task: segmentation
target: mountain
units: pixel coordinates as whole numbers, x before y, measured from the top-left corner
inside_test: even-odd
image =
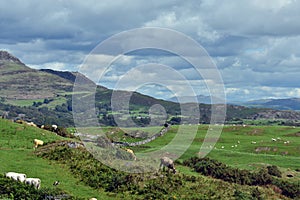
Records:
[[[285,99],[263,99],[250,101],[240,104],[242,105],[250,107],[269,108],[279,110],[293,110],[300,111],[300,98],[287,98]]]
[[[0,51],[0,78],[1,76],[0,85],[0,91],[1,97],[8,99],[42,99],[46,98],[53,97],[58,93],[63,92],[68,92],[72,91],[73,82],[65,78],[42,71],[32,69],[28,67],[17,58],[5,51]]]
[[[5,117],[13,119],[20,116],[25,116],[24,120],[33,121],[40,124],[56,124],[64,126],[72,126],[72,97],[84,99],[90,95],[95,95],[95,104],[97,115],[101,124],[108,125],[116,125],[114,118],[117,114],[125,123],[131,119],[139,125],[144,126],[150,123],[149,111],[155,105],[161,105],[165,110],[168,115],[169,122],[174,123],[180,123],[180,119],[186,119],[182,114],[181,110],[182,106],[180,104],[187,104],[186,108],[193,108],[188,104],[195,104],[190,102],[190,97],[183,98],[185,101],[180,103],[157,99],[137,92],[121,91],[117,91],[120,99],[130,96],[129,109],[130,115],[124,115],[124,109],[117,112],[112,110],[111,103],[112,92],[117,92],[101,86],[96,86],[94,82],[78,72],[58,71],[47,69],[38,70],[29,68],[17,58],[5,51],[0,51],[0,114],[5,115]],[[255,108],[235,105],[227,105],[226,121],[241,121],[241,119],[253,120],[254,119],[274,119],[300,121],[300,112],[286,111],[281,111],[263,108],[256,106]],[[211,112],[210,97],[200,95],[197,97],[199,102],[200,120],[201,123],[210,123]],[[88,87],[83,86],[84,95],[81,93],[73,93],[73,86],[76,77],[78,77],[88,85],[96,88],[96,94],[84,90]],[[268,102],[262,102],[266,105],[270,104],[269,100]],[[121,101],[116,104],[125,104]]]
[[[211,98],[210,96],[200,95],[195,96],[197,97],[191,96],[181,96],[180,99],[175,96],[171,98],[167,99],[167,101],[169,101],[179,103],[196,103],[209,104],[213,103],[211,102]],[[214,103],[214,104],[223,103],[221,102],[225,102],[220,99],[216,97],[213,97]]]

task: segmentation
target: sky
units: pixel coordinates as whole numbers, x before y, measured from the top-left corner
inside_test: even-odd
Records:
[[[16,56],[25,64],[36,69],[47,68],[58,70],[79,71],[85,72],[85,63],[88,58],[93,58],[99,68],[105,72],[100,78],[97,70],[85,74],[99,84],[114,89],[119,80],[125,77],[119,84],[120,89],[131,90],[136,90],[155,97],[167,99],[173,96],[193,96],[185,86],[187,81],[197,95],[210,95],[209,81],[214,79],[208,79],[195,71],[195,67],[177,54],[156,49],[143,49],[116,56],[108,52],[97,55],[92,53],[99,44],[117,34],[134,29],[153,27],[177,31],[187,37],[192,39],[202,46],[216,67],[217,71],[220,75],[227,101],[232,102],[269,98],[281,98],[300,97],[300,1],[292,0],[261,0],[241,1],[229,0],[225,1],[217,0],[196,0],[178,1],[170,0],[158,1],[116,0],[54,1],[46,0],[42,1],[32,0],[24,1],[18,0],[7,1],[1,0],[0,5],[0,49],[8,51]],[[190,47],[173,40],[170,44],[192,53]],[[149,80],[144,82],[124,81],[129,80]],[[109,66],[101,66],[101,64],[112,61]],[[168,79],[168,83],[158,81],[158,79]],[[173,39],[164,35],[166,40]],[[139,39],[131,41],[133,45]],[[156,67],[150,64],[156,62]]]

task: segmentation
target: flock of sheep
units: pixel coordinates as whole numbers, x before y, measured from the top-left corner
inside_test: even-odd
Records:
[[[11,179],[17,181],[30,185],[34,186],[37,189],[39,189],[41,185],[41,180],[38,178],[28,178],[27,179],[26,174],[19,173],[13,172],[9,172],[5,174],[6,177]]]

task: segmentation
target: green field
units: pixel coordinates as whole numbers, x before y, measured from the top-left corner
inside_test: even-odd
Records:
[[[232,166],[240,168],[250,169],[254,169],[258,166],[265,165],[276,165],[283,168],[298,169],[300,168],[300,128],[287,127],[283,126],[224,126],[223,130],[219,139],[215,146],[211,150],[208,156]],[[199,126],[197,134],[192,144],[185,153],[181,156],[179,160],[184,160],[192,156],[195,156],[199,152],[208,128],[206,125]],[[170,134],[163,136],[163,139],[151,142],[145,145],[152,148],[145,150],[148,151],[151,149],[157,149],[168,143],[173,138],[177,131],[177,127],[172,127]],[[267,147],[271,149],[267,151],[262,151]],[[288,145],[283,143],[287,141],[291,141]],[[261,152],[257,152],[259,148],[263,149]],[[272,138],[275,138],[276,142],[272,141]],[[252,140],[257,144],[251,144]]]
[[[105,198],[110,199],[103,192],[95,190],[90,187],[83,184],[70,173],[62,165],[34,156],[33,141],[35,138],[42,139],[46,144],[58,140],[65,140],[65,138],[60,137],[50,132],[25,125],[10,122],[6,120],[0,120],[0,160],[2,161],[0,167],[0,173],[3,173],[11,171],[27,174],[27,177],[39,177],[42,181],[42,187],[47,187],[51,188],[54,181],[58,180],[62,183],[58,186],[72,195],[85,198],[92,197],[98,197],[100,195]]]
[[[13,123],[7,120],[0,119],[0,158],[2,162],[0,166],[0,173],[11,171],[26,173],[28,177],[39,177],[42,181],[42,187],[51,188],[54,181],[58,179],[61,183],[58,187],[71,195],[87,199],[93,197],[100,199],[143,199],[147,197],[148,193],[138,194],[105,192],[103,188],[96,189],[89,186],[82,181],[79,174],[75,174],[71,172],[68,164],[39,157],[34,154],[33,143],[33,138],[41,139],[46,143],[45,146],[53,142],[66,139],[47,131],[21,124]],[[299,136],[300,128],[280,126],[225,126],[219,140],[208,155],[209,157],[225,163],[230,166],[237,167],[243,169],[249,169],[255,171],[267,165],[277,165],[283,173],[283,179],[295,182],[300,181],[300,173],[295,170],[300,168],[300,138]],[[169,185],[171,193],[160,197],[166,199],[188,199],[190,194],[192,199],[193,190],[198,190],[199,195],[207,199],[213,198],[218,199],[220,195],[226,199],[238,199],[239,193],[248,196],[258,187],[265,199],[285,199],[286,197],[275,194],[269,187],[245,186],[229,183],[203,176],[195,172],[190,168],[180,164],[185,160],[196,155],[199,151],[208,128],[207,124],[198,127],[185,125],[184,131],[194,130],[196,127],[197,133],[192,143],[187,150],[176,162],[176,167],[179,172],[178,176],[174,176],[174,183],[178,182],[181,176],[185,180],[192,180],[182,183],[184,186]],[[178,126],[172,126],[168,133],[141,147],[131,147],[136,152],[150,152],[162,148],[175,138],[178,130]],[[149,185],[149,192],[159,185],[158,180],[144,180],[138,185]],[[122,131],[115,133],[114,138],[118,138],[122,140],[126,139],[125,132],[133,131],[135,130],[126,128]],[[141,130],[152,134],[161,128],[158,127],[141,128]],[[120,129],[109,127],[103,127],[104,132],[110,133]],[[266,147],[271,149],[268,151],[256,152],[256,148]],[[89,128],[90,132],[95,134],[99,128]],[[293,174],[293,178],[287,178],[285,174]],[[85,160],[78,160],[78,164],[84,164]],[[198,182],[193,182],[193,177],[197,177]],[[180,140],[186,140],[183,133]],[[272,141],[272,138],[276,138],[276,142]],[[79,168],[74,171],[80,173]],[[283,143],[290,140],[289,144]],[[253,140],[257,144],[251,144]],[[147,191],[144,187],[143,192]],[[179,144],[178,148],[182,148]]]

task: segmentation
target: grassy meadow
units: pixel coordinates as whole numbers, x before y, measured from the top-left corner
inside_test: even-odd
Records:
[[[39,177],[42,181],[42,187],[53,188],[52,183],[58,179],[61,183],[58,187],[71,195],[85,199],[93,197],[100,199],[150,199],[156,197],[148,195],[154,191],[159,191],[162,199],[187,199],[191,198],[218,199],[221,197],[225,199],[254,199],[250,197],[258,189],[262,195],[263,199],[289,199],[286,197],[278,194],[268,187],[240,185],[226,182],[201,175],[190,168],[182,165],[183,161],[197,155],[199,151],[209,126],[204,124],[199,126],[193,125],[184,127],[184,131],[190,131],[197,130],[196,135],[187,150],[175,163],[177,169],[180,173],[171,177],[167,176],[160,180],[144,180],[139,177],[133,176],[140,182],[133,186],[129,186],[128,192],[120,192],[122,188],[117,188],[115,192],[111,192],[105,191],[104,187],[96,188],[83,181],[85,176],[79,173],[88,173],[77,168],[85,168],[90,166],[83,167],[85,163],[92,163],[95,161],[90,161],[78,160],[78,167],[74,168],[74,164],[71,157],[60,160],[47,159],[37,156],[33,147],[33,139],[37,138],[43,140],[46,146],[54,141],[71,140],[67,138],[63,138],[50,132],[22,124],[13,123],[7,120],[0,119],[0,160],[2,161],[0,167],[0,173],[11,171],[26,173],[28,177]],[[212,147],[208,157],[222,162],[230,166],[248,170],[255,171],[267,165],[277,165],[282,172],[284,179],[294,182],[300,182],[300,128],[296,127],[278,126],[224,126],[222,133],[216,145]],[[171,142],[176,136],[179,126],[172,126],[167,134],[155,140],[140,147],[131,147],[136,152],[149,152],[160,149]],[[136,141],[141,139],[132,138],[125,132],[136,131],[135,129],[127,129],[121,130],[117,128],[109,127],[102,127],[102,130],[115,140],[126,141]],[[145,127],[138,130],[147,132],[151,135],[158,130],[160,130],[160,127]],[[92,134],[96,134],[99,128],[89,128]],[[180,140],[185,140],[184,133],[181,133]],[[292,174],[293,178],[288,178],[286,174]],[[169,186],[167,182],[170,178],[172,184]],[[136,186],[143,189],[136,190]],[[164,189],[159,189],[160,184]],[[273,137],[277,141],[272,141]],[[170,194],[167,192],[169,187]],[[92,173],[93,167],[90,168]],[[285,144],[288,140],[289,144]]]

